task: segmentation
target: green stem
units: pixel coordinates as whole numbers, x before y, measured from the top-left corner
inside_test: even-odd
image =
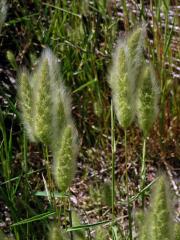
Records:
[[[111,102],[111,149],[112,153],[111,151],[112,168],[112,202],[111,200],[112,206],[112,224],[114,224],[115,218],[115,156],[116,148],[114,132],[114,118],[113,105]]]
[[[70,226],[71,228],[73,225],[72,221],[72,217],[71,206],[70,199],[68,196],[69,205],[69,209],[68,210],[69,214],[69,218]],[[73,240],[74,239],[73,234],[73,232],[70,232],[70,239]]]
[[[25,190],[24,188],[25,196],[25,202],[27,202],[28,198],[28,184],[27,169],[28,171],[27,164],[27,146],[28,148],[27,140],[25,132],[23,132],[23,170],[25,174],[25,184],[24,186]],[[29,224],[27,224],[26,231],[26,239],[30,238],[29,237]],[[28,218],[29,217],[28,210],[26,213],[26,218]]]
[[[129,192],[128,176],[128,164],[127,149],[127,131],[125,128],[124,133],[124,138],[125,154],[125,166],[126,164],[125,169],[126,167],[125,174],[126,189],[127,193],[127,202],[128,214],[129,230],[129,239],[132,240],[132,223],[131,210],[131,206]]]
[[[146,170],[146,142],[147,138],[145,137],[144,136],[143,143],[142,155],[142,159],[141,174],[141,189],[145,188],[144,187],[145,182]],[[144,209],[144,201],[145,195],[144,197],[144,192],[142,192],[142,206]]]
[[[51,167],[49,161],[49,152],[48,147],[49,146],[45,145],[44,150],[44,156],[46,160],[46,165],[47,177],[49,185],[49,190],[48,188],[49,192],[50,202],[53,206],[55,209],[55,197],[53,195],[54,190],[53,185],[53,183],[51,173]]]

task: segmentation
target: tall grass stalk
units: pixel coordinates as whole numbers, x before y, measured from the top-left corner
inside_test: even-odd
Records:
[[[128,224],[129,236],[130,240],[132,240],[132,222],[131,209],[132,209],[130,201],[129,187],[128,172],[128,162],[127,145],[127,129],[124,129],[124,141],[125,157],[125,180],[126,186],[127,202],[127,206],[128,216],[128,220],[129,226]]]
[[[142,155],[141,170],[141,184],[140,189],[143,189],[145,185],[146,171],[146,143],[147,139],[145,136],[143,139],[143,144]],[[142,202],[142,207],[144,208],[145,192],[142,192],[141,196]]]
[[[69,206],[68,210],[69,214],[69,220],[70,226],[71,228],[73,224],[72,223],[72,216],[71,205],[71,201],[69,196],[68,198]],[[71,239],[69,240],[74,240],[73,233],[74,232],[70,232],[70,237]]]
[[[27,171],[28,173],[28,156],[27,158],[28,149],[27,151],[28,144],[26,136],[26,134],[27,133],[23,132],[23,159],[22,163],[23,163],[22,169],[24,170],[25,176],[25,183],[24,190],[25,198],[25,202],[28,202],[28,194],[29,196],[28,191],[29,191],[28,180]],[[29,224],[27,224],[26,229],[26,239],[28,239],[29,233]],[[30,217],[29,216],[29,214],[27,210],[26,212],[26,218]]]
[[[112,198],[111,202],[112,206],[111,205],[112,211],[112,223],[114,226],[115,214],[115,159],[116,145],[114,133],[114,128],[115,124],[114,117],[113,105],[111,101],[111,153],[112,169],[111,177],[112,179],[112,190],[111,188],[112,194]]]

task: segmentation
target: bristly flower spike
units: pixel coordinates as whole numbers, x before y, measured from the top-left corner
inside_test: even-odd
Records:
[[[23,121],[28,134],[30,140],[35,140],[41,142],[54,148],[59,146],[58,144],[62,130],[68,123],[72,123],[71,110],[71,103],[69,94],[68,94],[61,77],[59,64],[57,59],[51,51],[50,49],[45,49],[42,54],[37,68],[30,76],[24,69],[19,76],[19,98],[23,117]],[[30,118],[33,120],[30,122]]]
[[[137,78],[139,71],[140,65],[143,60],[139,61],[139,59],[143,59],[143,43],[144,35],[142,29],[143,28],[139,28],[130,35],[126,40],[119,42],[115,50],[115,53],[113,57],[113,61],[109,76],[109,82],[112,92],[113,102],[117,118],[121,126],[125,129],[129,127],[133,120],[135,115],[136,91],[136,87],[138,79]]]
[[[133,99],[132,96],[133,91],[131,87],[130,79],[128,78],[127,69],[126,54],[125,50],[126,46],[123,44],[119,43],[116,49],[116,52],[114,56],[112,66],[109,77],[109,82],[112,92],[112,97],[115,110],[118,121],[121,126],[126,129],[131,123],[134,117]]]
[[[67,126],[64,130],[62,136],[60,140],[60,149],[53,153],[54,157],[54,175],[55,181],[60,190],[64,192],[69,188],[75,173],[75,169],[77,153],[78,152],[77,141],[77,136],[76,131],[73,125],[67,125]]]
[[[139,238],[141,240],[175,240],[174,225],[172,221],[171,211],[170,196],[168,185],[166,179],[164,175],[161,175],[156,181],[153,188],[153,191],[150,202],[150,207],[147,213],[143,215],[142,221],[139,222],[140,233]]]
[[[128,65],[128,69],[129,77],[133,79],[135,79],[131,81],[136,85],[133,86],[135,91],[137,91],[138,88],[140,83],[139,81],[139,77],[141,72],[141,69],[143,65],[145,60],[144,59],[143,51],[146,33],[144,24],[142,27],[137,27],[131,34],[127,39],[128,55],[127,53],[128,61],[127,59]]]
[[[155,74],[152,68],[152,66],[146,65],[143,69],[141,76],[141,85],[139,89],[138,88],[137,107],[138,123],[143,132],[144,136],[147,137],[155,119],[157,115],[158,111],[158,98],[159,92],[158,87],[156,81]]]
[[[32,100],[32,89],[30,83],[30,77],[28,72],[25,68],[20,71],[18,79],[18,95],[21,111],[22,121],[23,123],[28,136],[31,141],[35,141],[34,126],[33,116],[33,112],[32,105],[33,105]]]
[[[173,240],[174,236],[172,226],[172,219],[170,206],[169,191],[165,177],[166,176],[160,176],[154,186],[154,190],[151,202],[150,217],[150,221],[151,223],[149,235],[151,236],[150,239],[155,240],[162,240],[160,239],[167,240]]]
[[[38,79],[36,79],[37,83],[37,89],[34,89],[34,93],[35,93],[34,97],[35,121],[35,131],[37,139],[41,142],[45,144],[49,144],[51,142],[52,130],[52,116],[51,112],[52,106],[51,92],[50,85],[50,81],[49,66],[47,58],[43,59],[39,67],[38,72],[39,73],[35,73]]]

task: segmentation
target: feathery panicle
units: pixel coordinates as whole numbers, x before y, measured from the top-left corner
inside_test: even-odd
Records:
[[[41,64],[38,70],[38,74],[36,76],[38,77],[37,81],[39,81],[38,83],[37,90],[35,89],[33,90],[37,92],[35,96],[34,106],[35,110],[35,131],[37,139],[45,144],[49,144],[51,142],[52,130],[52,126],[51,121],[52,123],[51,114],[52,104],[50,88],[50,80],[49,67],[47,59],[44,59],[41,63]]]
[[[139,27],[134,30],[129,36],[127,40],[127,44],[128,48],[129,56],[135,65],[140,63],[139,61],[143,56],[143,50],[145,38],[145,27],[143,26],[144,27]]]
[[[137,91],[138,88],[140,83],[139,81],[140,71],[141,73],[141,68],[145,60],[144,61],[143,51],[145,39],[146,34],[145,33],[145,27],[143,26],[135,29],[129,36],[127,40],[127,46],[128,50],[127,55],[128,61],[127,59],[128,65],[128,73],[130,78],[132,78],[132,82],[134,83],[133,88],[134,86],[134,91]],[[134,82],[133,80],[134,78]]]
[[[48,63],[49,77],[49,82],[50,86],[49,87],[51,102],[51,109],[49,109],[51,113],[51,127],[52,129],[56,129],[56,131],[51,132],[51,147],[54,149],[59,146],[59,139],[61,138],[62,132],[62,131],[67,124],[71,124],[72,123],[71,110],[71,100],[69,94],[68,94],[63,82],[60,71],[60,67],[57,59],[50,49],[45,49],[43,53],[42,52],[41,62],[43,62],[45,58],[46,59]]]
[[[63,232],[65,231],[58,229],[59,228],[55,225],[53,225],[50,227],[49,238],[47,239],[52,240],[67,240],[69,239],[66,233]]]
[[[53,132],[52,149],[57,150],[55,149],[59,148],[59,140],[62,136],[62,133],[67,124],[72,124],[73,122],[71,115],[71,109],[70,96],[68,95],[66,90],[64,86],[62,84],[60,89],[58,89],[54,90],[53,99],[53,111],[52,115],[53,119],[52,125],[53,123],[53,129],[55,129],[57,130]]]
[[[137,239],[142,240],[150,240],[149,237],[149,233],[148,229],[149,223],[148,219],[147,214],[146,214],[143,212],[138,212],[136,216],[137,223],[139,231],[139,238]]]
[[[171,212],[169,191],[165,177],[165,176],[161,175],[154,185],[153,191],[150,203],[151,206],[146,215],[143,216],[143,222],[139,224],[140,230],[140,240],[174,240],[174,236]]]
[[[70,185],[75,173],[75,162],[77,154],[76,134],[76,131],[72,125],[68,125],[64,130],[64,131],[61,138],[60,149],[53,154],[55,159],[54,160],[54,175],[57,186],[59,187],[61,191],[65,192],[70,186]]]
[[[47,59],[49,66],[49,70],[50,78],[52,83],[58,83],[58,84],[62,82],[62,80],[60,74],[60,68],[57,57],[54,55],[52,51],[48,48],[46,48],[42,53],[41,57],[42,61],[43,59]]]
[[[126,40],[127,44],[123,41],[118,44],[115,50],[115,54],[114,54],[112,66],[109,77],[109,83],[112,91],[112,95],[115,111],[119,122],[121,126],[125,129],[130,125],[134,118],[135,114],[135,107],[137,86],[139,85],[138,80],[141,65],[144,60],[143,55],[144,36],[145,36],[143,28],[136,28],[138,29],[131,34]]]
[[[6,0],[0,0],[0,31],[1,33],[2,26],[6,18],[7,11],[7,7]]]
[[[169,199],[169,195],[167,187],[167,183],[165,178],[164,176],[160,176],[154,186],[154,190],[151,201],[150,216],[150,221],[151,225],[149,231],[150,239],[155,240],[173,240],[172,222],[171,215]]]
[[[113,102],[117,118],[121,126],[126,129],[131,123],[133,121],[135,113],[134,110],[134,101],[133,97],[134,97],[133,91],[132,84],[129,77],[128,77],[126,57],[126,49],[125,45],[118,44],[120,45],[117,46],[116,53],[114,56],[113,63],[110,73],[109,79],[109,83],[112,91],[112,94]]]
[[[161,175],[154,185],[153,191],[150,203],[150,207],[147,213],[148,214],[141,214],[138,225],[139,225],[140,231],[139,239],[142,240],[174,240],[173,226],[172,221],[170,202],[169,195],[169,191],[165,177],[165,176]]]
[[[32,89],[30,85],[29,76],[29,74],[25,68],[20,72],[20,73],[18,77],[18,94],[20,105],[21,110],[22,114],[22,120],[26,131],[29,138],[33,141],[35,141],[34,130],[33,122],[32,109]]]
[[[147,65],[143,69],[141,77],[141,86],[138,90],[137,105],[137,109],[138,121],[139,125],[143,132],[145,137],[147,136],[150,130],[157,115],[158,109],[158,89],[155,78],[155,75],[152,68]]]

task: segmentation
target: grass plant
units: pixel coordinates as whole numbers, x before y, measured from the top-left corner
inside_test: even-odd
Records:
[[[146,173],[146,165],[145,161],[146,157],[146,144],[148,135],[151,128],[157,115],[158,109],[158,88],[156,80],[152,66],[144,66],[144,68],[142,71],[141,75],[140,86],[138,90],[137,105],[137,109],[138,121],[139,125],[143,132],[143,143],[142,156],[141,177],[141,187],[143,190],[145,181]],[[144,208],[144,193],[142,193],[142,205]]]
[[[131,207],[129,199],[130,198],[129,193],[128,165],[127,146],[127,129],[131,124],[134,119],[135,115],[136,106],[137,90],[139,85],[138,78],[140,75],[140,69],[142,66],[143,58],[143,54],[142,52],[143,48],[144,36],[142,28],[137,28],[127,39],[127,45],[124,40],[124,42],[119,42],[116,48],[112,66],[110,73],[109,79],[109,83],[112,91],[112,97],[117,118],[120,124],[124,130],[124,135],[125,157],[125,175],[126,189],[128,210],[129,228],[129,236],[131,240],[132,240],[132,228]],[[115,168],[112,154],[112,169]],[[112,182],[113,180],[112,186],[114,186],[114,177],[112,176]],[[114,175],[114,170],[112,170],[112,175]],[[112,146],[115,144],[112,142]]]
[[[149,154],[160,160],[156,165],[161,166],[164,160],[177,158],[178,150],[176,137],[177,132],[179,108],[178,101],[179,91],[177,78],[173,77],[174,58],[179,56],[174,50],[172,43],[177,35],[175,26],[177,19],[176,15],[171,16],[171,1],[151,1],[147,3],[141,0],[139,5],[132,1],[134,7],[140,14],[136,13],[126,1],[122,1],[122,8],[112,1],[74,1],[50,1],[33,0],[29,2],[17,0],[9,0],[6,7],[5,1],[0,1],[0,40],[1,57],[0,76],[2,83],[0,89],[2,103],[0,121],[2,139],[1,143],[0,178],[0,204],[3,212],[2,221],[7,223],[3,230],[16,239],[46,239],[49,228],[52,239],[64,237],[68,239],[78,240],[78,230],[84,233],[81,238],[94,239],[93,230],[97,230],[97,238],[130,239],[134,239],[133,224],[131,220],[132,212],[132,204],[136,205],[140,198],[145,203],[145,197],[151,184],[146,185],[146,181],[149,177],[146,164],[146,147],[149,147]],[[96,179],[96,185],[99,190],[101,182],[109,180],[108,173],[112,171],[111,175],[112,183],[110,196],[111,200],[112,220],[105,200],[98,213],[88,218],[89,222],[85,224],[73,223],[73,214],[70,202],[76,205],[76,197],[79,202],[79,195],[76,191],[76,187],[68,190],[74,174],[74,168],[77,150],[75,123],[72,119],[71,110],[73,114],[83,147],[77,162],[77,176],[75,184],[82,179],[78,191],[89,192],[82,187],[92,183],[92,188],[95,192],[93,182],[94,170],[98,172]],[[161,92],[159,113],[160,119],[156,134],[150,135],[150,129],[155,117],[149,118],[156,115],[153,109],[142,112],[140,104],[146,101],[137,90],[142,87],[139,74],[145,61],[144,56],[152,61],[154,68],[151,79],[156,75]],[[138,110],[138,120],[144,136],[141,174],[137,177],[141,179],[140,191],[132,187],[136,177],[132,168],[137,165],[136,156],[140,154],[138,147],[139,140],[138,130],[133,121]],[[60,174],[63,168],[55,173],[54,168],[55,183],[51,175],[51,158],[55,159],[53,168],[58,165],[66,166],[68,160],[73,167],[67,176]],[[129,227],[124,231],[124,221],[119,220],[119,201],[122,209],[129,210]],[[112,62],[110,86],[112,88],[113,100],[110,108],[110,94],[106,79],[108,67],[111,63],[111,51],[115,52]],[[12,83],[15,78],[17,68],[24,65],[30,70],[20,67],[18,91],[18,106],[15,99],[16,89]],[[116,190],[123,179],[118,172],[125,176],[126,190],[120,189],[120,196]],[[96,208],[85,199],[86,206],[84,211],[91,215],[92,209],[95,213]],[[96,160],[86,158],[89,149],[97,151]],[[126,37],[114,48],[114,43],[118,36],[124,35],[124,28]],[[63,135],[69,127],[72,137],[67,137],[67,143]],[[173,151],[173,155],[168,155],[163,145],[165,145]],[[138,25],[139,21],[145,21],[147,35],[144,27]],[[65,86],[72,92],[72,104],[67,90]],[[155,109],[155,103],[148,97],[151,107]],[[116,127],[115,113],[120,124]],[[111,231],[105,229],[106,224],[111,226]],[[157,135],[162,140],[159,148]],[[103,176],[102,180],[98,181],[100,171]],[[120,99],[124,103],[124,109],[119,103]],[[52,217],[57,222],[51,226]],[[107,158],[111,158],[111,169],[108,162]],[[66,180],[66,185],[61,184],[62,179]],[[124,158],[126,169],[122,169]],[[51,48],[56,56],[51,51],[47,50],[47,46]],[[93,160],[93,174],[90,166]],[[21,121],[26,129],[25,134],[22,126]],[[55,181],[59,189],[56,193]],[[4,214],[11,217],[7,221]],[[159,205],[155,204],[154,209],[163,202],[159,201]],[[150,123],[143,116],[148,116]],[[122,150],[123,141],[126,149]],[[143,73],[145,79],[149,74]],[[112,82],[119,77],[120,81]],[[146,142],[149,136],[152,141]],[[122,230],[121,238],[118,229]],[[151,222],[155,221],[151,214]],[[131,153],[135,148],[137,153]],[[149,161],[150,166],[155,162]],[[120,138],[124,134],[124,141]],[[62,63],[59,71],[59,62]],[[101,171],[102,166],[106,171]]]

